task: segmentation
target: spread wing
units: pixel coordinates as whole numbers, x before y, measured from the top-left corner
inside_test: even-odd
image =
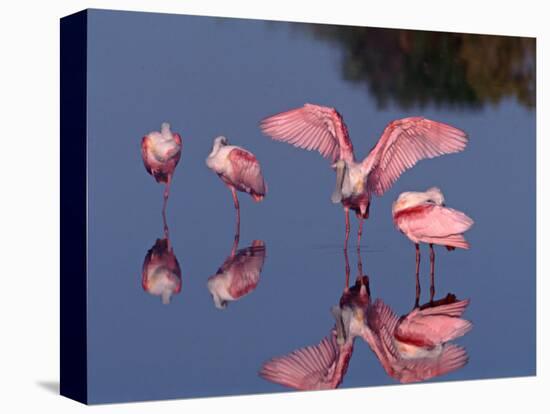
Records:
[[[367,322],[370,329],[377,333],[383,329],[387,331],[392,335],[395,330],[399,321],[399,318],[390,307],[386,304],[380,299],[376,299],[374,303],[368,308],[367,315]]]
[[[367,314],[367,323],[369,328],[366,332],[367,334],[364,338],[382,365],[386,372],[391,373],[393,365],[397,359],[398,353],[393,342],[393,335],[399,322],[399,319],[392,309],[381,300],[377,299],[372,305],[368,307]]]
[[[386,192],[403,172],[412,167],[420,160],[427,158],[433,158],[445,154],[455,153],[464,150],[468,140],[467,135],[462,131],[449,125],[420,117],[410,117],[391,122],[385,129],[378,142],[363,162],[363,167],[369,172],[367,188],[379,196]]]
[[[260,126],[263,133],[278,141],[287,142],[299,148],[318,151],[323,157],[328,158],[333,162],[342,159],[346,161],[353,161],[354,157],[352,144],[348,134],[347,128],[341,115],[333,108],[310,104],[306,104],[302,107],[294,109],[271,116],[262,120]]]
[[[339,351],[335,336],[332,332],[331,335],[324,338],[318,345],[305,347],[294,351],[287,355],[280,357],[273,358],[264,364],[259,373],[264,379],[292,388],[300,390],[308,390],[330,388],[331,378],[331,374],[338,359]]]
[[[232,174],[231,179],[235,185],[237,187],[241,190],[257,196],[261,198],[265,195],[267,190],[259,162],[253,154],[240,148],[235,148],[229,153],[228,158],[232,167]]]

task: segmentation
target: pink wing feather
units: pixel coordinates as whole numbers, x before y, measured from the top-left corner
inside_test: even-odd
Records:
[[[386,304],[380,299],[376,299],[374,303],[368,308],[367,315],[367,322],[369,326],[373,331],[378,332],[383,328],[384,328],[392,334],[395,330],[399,321],[399,318],[390,307]]]
[[[234,186],[241,191],[251,194],[256,201],[260,201],[265,195],[267,191],[267,187],[264,180],[259,162],[253,154],[240,148],[235,148],[229,153],[228,158],[232,165],[232,174],[230,178]]]
[[[419,160],[462,151],[466,146],[468,139],[466,134],[462,131],[449,125],[420,117],[410,117],[391,122],[385,129],[377,144],[363,161],[363,166],[369,173],[367,185],[369,190],[379,196],[386,192],[404,171],[414,166]]]
[[[239,250],[234,257],[229,257],[222,266],[223,272],[231,271],[232,275],[231,284],[228,289],[231,296],[235,298],[240,298],[256,288],[259,281],[265,257],[265,245],[261,242],[262,244]]]
[[[265,379],[289,387],[300,390],[306,390],[330,388],[331,379],[330,376],[338,359],[339,351],[335,336],[332,332],[331,335],[324,338],[318,345],[305,347],[294,351],[287,355],[280,357],[273,358],[264,364],[259,373]]]
[[[268,117],[261,121],[260,126],[263,133],[276,140],[289,143],[299,148],[310,150],[317,150],[323,157],[331,159],[333,162],[339,159],[354,161],[353,146],[348,134],[347,128],[341,115],[333,108],[310,104],[306,104],[302,107]]]
[[[390,375],[402,383],[409,383],[422,381],[446,374],[461,368],[467,364],[468,360],[468,356],[466,350],[462,347],[452,344],[445,344],[441,353],[438,357],[432,358],[404,359],[400,359],[397,363],[393,365],[393,371]]]
[[[394,335],[399,326],[403,322],[403,318],[400,320],[391,309],[378,298],[369,310],[368,323],[375,335],[369,337],[369,344],[377,356],[386,372],[392,377],[403,383],[422,381],[451,372],[464,366],[468,362],[468,357],[464,348],[453,344],[444,344],[441,353],[434,357],[410,358],[401,358],[395,346]],[[446,308],[444,312],[448,310],[450,314],[457,314],[464,303],[459,306]]]
[[[431,204],[426,204],[399,211],[396,213],[394,218],[399,229],[407,235],[412,237],[422,242],[468,249],[470,244],[464,239],[462,234],[470,228],[473,224],[473,220],[465,214],[457,210],[442,206]]]
[[[418,346],[435,346],[455,339],[465,334],[471,329],[472,323],[460,317],[468,305],[470,300],[464,300],[459,302],[423,309],[415,309],[400,322],[394,336],[400,341],[414,344]]]
[[[444,315],[450,317],[461,317],[470,303],[470,299],[464,299],[464,300],[447,303],[442,305],[434,306],[423,308],[418,309],[417,312],[423,316]]]
[[[376,355],[386,372],[391,372],[392,368],[392,363],[396,360],[397,351],[393,343],[393,335],[399,321],[399,317],[395,314],[393,310],[380,299],[378,299],[368,308],[367,315],[367,324],[370,329],[366,331],[369,334],[364,338],[368,343],[372,350]]]
[[[152,175],[152,172],[149,163],[149,157],[148,148],[150,139],[149,136],[144,136],[142,139],[141,144],[141,148],[142,158],[145,168],[148,173]]]

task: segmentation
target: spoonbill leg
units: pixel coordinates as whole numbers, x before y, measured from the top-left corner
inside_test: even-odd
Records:
[[[169,239],[168,234],[168,229],[166,215],[167,204],[170,192],[170,178],[168,178],[168,180],[166,184],[165,183],[165,187],[163,195],[163,203],[162,214],[164,229],[164,237],[168,239]]]
[[[360,251],[360,247],[361,239],[363,231],[364,218],[361,216],[359,219],[359,223],[357,247],[358,252]]]
[[[350,231],[349,209],[350,208],[345,207],[344,209],[345,213],[345,239],[344,250],[347,250]]]
[[[235,239],[238,239],[240,236],[240,208],[238,199],[237,194],[235,189],[232,185],[230,188],[232,193],[233,200],[236,211],[236,224]]]
[[[434,275],[435,259],[435,255],[432,242],[429,244],[430,250],[430,302],[432,302],[435,294],[435,279]]]
[[[419,303],[421,291],[419,276],[420,262],[420,251],[419,244],[417,243],[415,244],[416,254],[416,269],[415,273],[416,283],[416,290],[415,307],[419,307]]]
[[[348,254],[347,250],[344,250],[345,264],[345,287],[344,291],[347,292],[349,289],[350,269]]]

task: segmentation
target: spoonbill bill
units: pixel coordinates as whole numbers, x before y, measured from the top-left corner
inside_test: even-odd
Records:
[[[464,132],[452,126],[421,117],[410,117],[392,121],[387,125],[377,143],[363,161],[356,161],[351,140],[342,116],[334,108],[305,103],[303,107],[290,110],[263,119],[260,124],[262,132],[273,139],[289,143],[299,148],[318,151],[322,156],[331,160],[336,173],[336,187],[331,198],[333,203],[342,203],[345,213],[345,248],[347,248],[350,229],[349,210],[354,210],[359,220],[358,245],[361,239],[363,220],[369,217],[369,210],[372,194],[382,196],[393,184],[404,171],[414,166],[419,160],[457,152],[464,150],[468,139]]]

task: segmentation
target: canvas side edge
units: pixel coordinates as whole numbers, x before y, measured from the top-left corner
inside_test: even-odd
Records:
[[[87,182],[87,136],[86,132],[87,126],[87,32],[88,12],[85,10],[60,19],[60,199],[60,325],[60,394],[84,404],[88,403],[87,356]]]

